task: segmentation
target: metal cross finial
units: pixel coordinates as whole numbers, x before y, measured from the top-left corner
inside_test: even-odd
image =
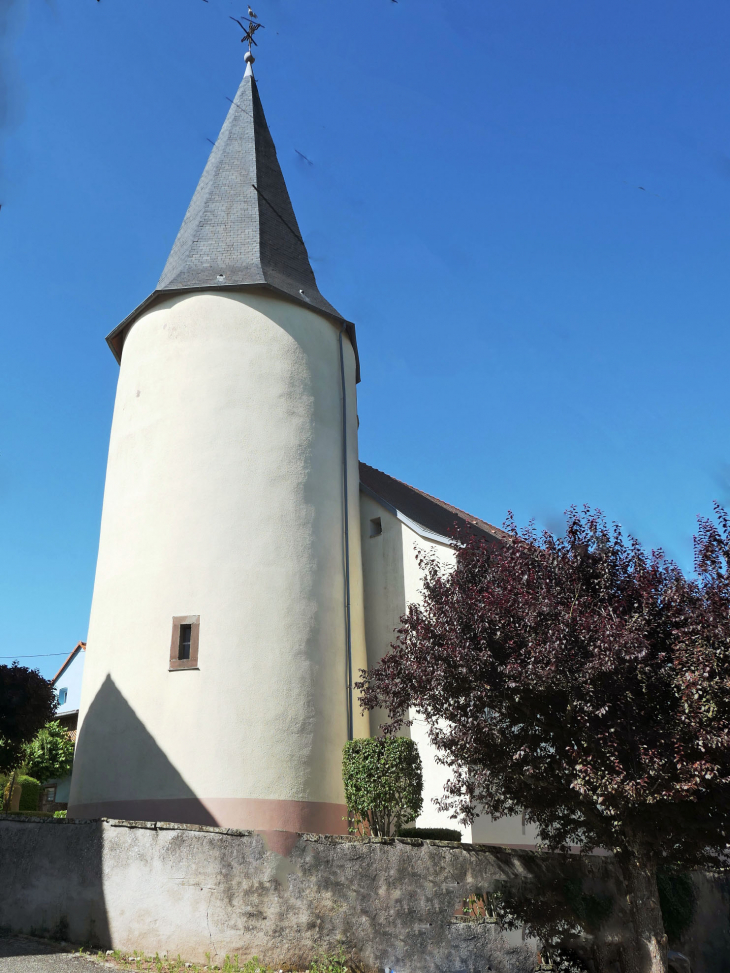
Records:
[[[248,42],[248,49],[250,54],[252,44],[257,47],[257,43],[254,38],[255,32],[264,25],[252,19],[249,19],[248,28],[239,20],[234,17],[229,17],[240,26],[244,33],[244,35],[241,39],[241,43]],[[256,16],[249,6],[249,18],[257,17]]]

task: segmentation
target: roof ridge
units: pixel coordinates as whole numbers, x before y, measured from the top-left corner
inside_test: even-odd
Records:
[[[418,488],[377,468],[365,463],[361,464],[409,489],[457,515],[466,522],[476,525],[493,532],[499,536],[508,537],[509,535],[504,529],[490,523],[472,514]]]

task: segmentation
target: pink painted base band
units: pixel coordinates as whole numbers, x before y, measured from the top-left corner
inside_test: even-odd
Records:
[[[69,818],[98,818],[103,817],[143,821],[157,821],[225,827],[247,830],[303,832],[323,834],[347,834],[347,805],[321,802],[240,798],[173,798],[108,801],[70,805],[68,811]]]

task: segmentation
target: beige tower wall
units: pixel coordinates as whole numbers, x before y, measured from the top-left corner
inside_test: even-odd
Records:
[[[217,291],[172,297],[139,318],[126,338],[114,412],[69,814],[216,824],[229,827],[330,832],[346,831],[340,752],[347,738],[343,515],[342,411],[338,328],[319,314],[265,293]],[[360,554],[355,356],[345,335],[353,672],[366,664]],[[198,669],[168,671],[174,616],[200,616]],[[355,706],[355,736],[368,734],[370,725]]]
[[[366,493],[361,493],[361,522],[364,594],[368,663],[371,668],[388,652],[400,620],[409,604],[422,602],[423,575],[418,562],[418,552],[434,554],[443,565],[454,565],[456,551],[446,538],[439,538],[427,531],[417,532],[416,525],[408,523]],[[465,841],[528,847],[535,847],[536,831],[533,825],[524,825],[521,816],[509,817],[495,820],[485,815],[478,816],[471,826],[463,826],[435,806],[434,801],[442,796],[451,772],[437,761],[437,752],[428,739],[427,725],[416,711],[410,713],[413,724],[407,732],[417,742],[422,761],[424,778],[423,809],[416,823],[420,827],[459,828]],[[371,715],[372,734],[376,735],[387,714],[375,710]],[[379,517],[383,533],[371,536],[371,520]]]

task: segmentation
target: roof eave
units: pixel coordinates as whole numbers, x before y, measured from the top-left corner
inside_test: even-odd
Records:
[[[511,536],[503,530],[441,500],[360,461],[359,465],[361,490],[393,512],[397,512],[397,518],[412,525],[417,524],[421,530],[429,531],[437,537],[447,537],[444,528],[444,517],[452,518],[448,531],[457,523],[469,531],[473,531],[489,540],[499,542]],[[417,510],[418,506],[423,506],[423,501],[427,505],[418,514]],[[438,514],[434,523],[434,512]],[[411,501],[416,501],[416,508]]]
[[[360,481],[360,491],[371,498],[417,534],[425,539],[450,546],[456,546],[457,542],[455,538],[448,537],[429,528],[404,514],[399,508],[381,496],[374,490]]]
[[[237,292],[248,290],[262,289],[270,291],[282,298],[319,314],[331,321],[344,327],[354,351],[356,367],[356,384],[361,381],[359,352],[357,345],[355,324],[338,315],[329,312],[297,298],[287,292],[268,283],[220,285],[213,287],[208,285],[177,288],[156,289],[107,335],[106,341],[118,364],[121,365],[122,352],[127,333],[140,315],[160,300],[176,295],[199,292],[212,291]]]
[[[61,667],[51,681],[53,686],[60,677],[79,652],[86,649],[86,642],[80,641],[71,652]]]

